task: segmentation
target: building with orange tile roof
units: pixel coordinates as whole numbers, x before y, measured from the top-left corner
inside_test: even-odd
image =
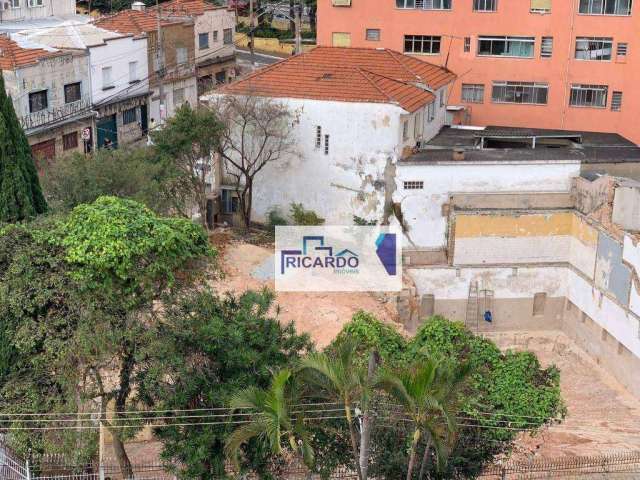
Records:
[[[354,215],[364,218],[377,217],[385,205],[380,199],[386,179],[390,175],[399,159],[409,154],[420,144],[434,137],[444,124],[446,115],[445,100],[449,88],[456,77],[448,70],[390,50],[323,47],[292,57],[256,71],[201,98],[203,102],[214,104],[225,95],[260,97],[266,102],[277,102],[287,106],[297,119],[291,129],[297,147],[283,159],[265,167],[254,185],[253,213],[257,221],[266,220],[270,211],[276,207],[286,213],[291,202],[302,202],[305,207],[314,210],[330,224],[351,224]],[[212,187],[222,195],[221,219],[233,220],[233,187],[224,183],[222,174],[220,183]]]
[[[24,129],[37,161],[52,158],[60,154],[86,150],[81,134],[85,129],[91,134],[93,127],[93,112],[91,105],[88,56],[86,52],[77,50],[72,51],[61,50],[22,39],[14,40],[4,35],[0,35],[0,68],[5,81],[5,87],[13,102],[16,113]],[[86,146],[89,150],[92,146],[90,140]]]

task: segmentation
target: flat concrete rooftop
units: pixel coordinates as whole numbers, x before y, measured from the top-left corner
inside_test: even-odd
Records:
[[[503,161],[507,162],[518,161],[561,161],[572,160],[584,163],[640,163],[640,147],[618,134],[607,133],[490,126],[483,128],[467,128],[445,127],[432,140],[421,146],[420,151],[402,160],[407,163],[438,162],[453,161],[453,151],[464,150],[464,161]]]

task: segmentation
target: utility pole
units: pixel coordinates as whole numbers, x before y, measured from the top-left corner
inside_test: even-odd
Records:
[[[252,66],[255,66],[255,61],[254,40],[254,30],[256,26],[255,23],[254,0],[250,0],[249,5],[249,45],[251,61]]]
[[[295,50],[296,54],[301,54],[302,52],[301,29],[302,29],[301,20],[301,14],[302,6],[299,1],[295,6],[295,18],[294,22],[295,28]]]
[[[164,124],[164,117],[166,116],[163,87],[164,67],[163,42],[161,27],[161,9],[159,5],[159,0],[156,0],[157,16],[157,68],[159,103],[159,125]]]

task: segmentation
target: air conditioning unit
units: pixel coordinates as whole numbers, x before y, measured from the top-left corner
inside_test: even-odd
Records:
[[[332,5],[338,7],[350,7],[351,5],[351,0],[332,0]]]

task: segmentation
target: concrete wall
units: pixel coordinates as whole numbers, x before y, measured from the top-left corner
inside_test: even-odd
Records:
[[[397,188],[394,194],[394,201],[401,204],[403,216],[408,228],[405,246],[413,248],[438,248],[447,245],[447,216],[442,207],[448,203],[451,194],[468,192],[472,193],[529,192],[569,192],[571,188],[571,179],[579,174],[580,165],[578,161],[538,162],[478,162],[453,161],[433,163],[416,163],[402,162],[398,164]],[[403,181],[424,181],[424,190],[404,190]]]
[[[235,31],[235,13],[225,8],[217,8],[213,10],[207,10],[201,15],[195,17],[195,24],[194,29],[195,53],[197,63],[207,62],[217,57],[222,58],[234,55],[235,51],[235,46],[233,42]],[[209,48],[205,49],[199,49],[198,36],[201,33],[209,33]],[[232,28],[232,43],[227,45],[223,45],[223,29]],[[217,40],[213,41],[213,31],[217,31]]]
[[[194,74],[192,77],[165,83],[163,87],[164,88],[165,104],[167,118],[172,117],[179,106],[174,99],[174,92],[178,89],[184,89],[184,100],[190,104],[194,109],[198,105],[197,84],[197,80]],[[149,123],[152,118],[157,125],[160,117],[159,107],[160,107],[158,87],[152,87],[151,94],[151,101],[149,107]]]

